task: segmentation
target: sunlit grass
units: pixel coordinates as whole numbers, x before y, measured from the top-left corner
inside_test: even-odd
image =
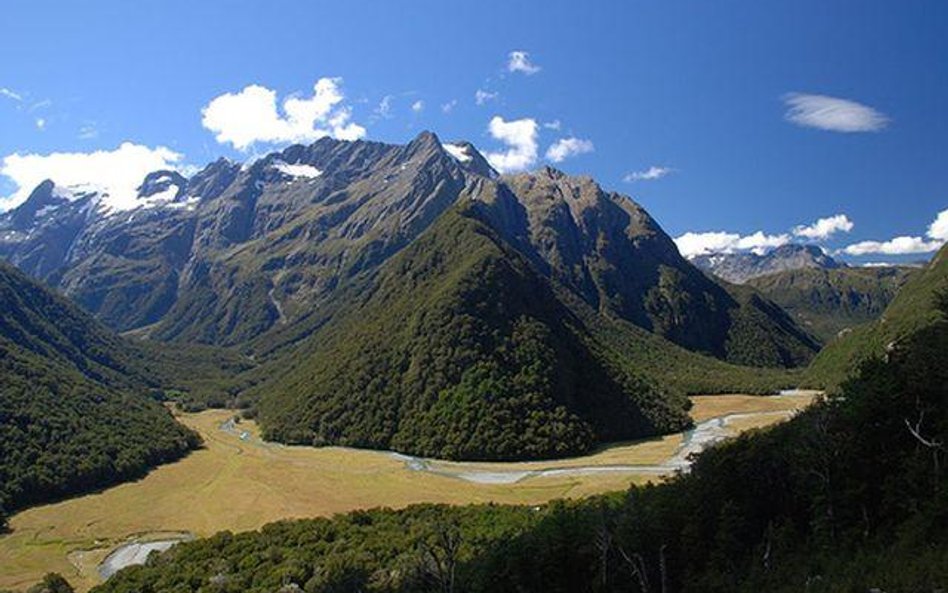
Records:
[[[237,428],[250,434],[246,440],[218,429],[232,414],[220,409],[178,416],[181,421],[201,433],[206,447],[178,462],[157,468],[142,480],[117,486],[98,493],[22,511],[10,519],[11,533],[0,537],[0,588],[24,588],[51,570],[62,573],[82,591],[97,583],[96,567],[111,550],[132,537],[151,539],[162,532],[181,531],[203,536],[222,530],[241,531],[255,529],[273,520],[328,515],[357,509],[384,506],[397,508],[420,502],[461,503],[487,502],[536,504],[556,498],[584,496],[627,488],[633,482],[650,478],[619,473],[533,477],[514,484],[477,484],[446,476],[407,470],[403,461],[383,452],[337,448],[286,447],[259,442],[257,425],[245,420]],[[623,464],[658,464],[672,456],[682,440],[680,434],[637,442],[614,445],[584,457],[543,462],[442,464],[463,469],[532,469]],[[732,413],[764,412],[796,409],[811,401],[809,395],[770,398],[751,396],[695,396],[692,414],[697,421]],[[749,420],[748,427],[779,421],[783,417],[775,415]]]

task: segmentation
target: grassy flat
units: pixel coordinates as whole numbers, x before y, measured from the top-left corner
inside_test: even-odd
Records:
[[[203,537],[221,530],[244,531],[279,519],[324,516],[356,509],[383,506],[397,508],[419,502],[462,503],[485,502],[536,504],[556,498],[579,497],[626,488],[630,483],[655,478],[619,472],[531,477],[512,484],[478,484],[451,477],[406,469],[405,462],[389,453],[333,447],[321,448],[279,446],[261,442],[256,424],[245,420],[228,433],[220,428],[232,415],[224,410],[213,410],[195,414],[181,414],[178,420],[200,433],[207,445],[178,462],[156,469],[142,480],[113,487],[99,493],[29,509],[11,517],[11,533],[0,537],[0,588],[21,587],[37,581],[47,571],[61,572],[83,592],[98,582],[96,567],[111,550],[132,538],[143,540],[158,539],[170,532],[187,532]],[[680,434],[612,446],[583,457],[545,462],[446,464],[463,469],[546,469],[627,464],[657,464],[672,456],[682,441]],[[698,422],[729,414],[792,411],[808,404],[813,394],[764,398],[744,395],[694,396],[692,414]],[[780,421],[783,415],[772,414],[748,419],[745,428]]]

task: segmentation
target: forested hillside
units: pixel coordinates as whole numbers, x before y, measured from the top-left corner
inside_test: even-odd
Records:
[[[149,396],[161,394],[152,388],[139,352],[101,326],[88,315],[6,264],[0,264],[0,506],[8,512],[33,504],[89,491],[139,476],[157,464],[177,459],[198,445],[197,436],[177,423],[168,411]]]
[[[832,269],[808,268],[789,270],[750,279],[747,283],[769,299],[776,303],[796,319],[797,323],[818,337],[825,345],[837,338],[842,331],[877,319],[907,281],[915,274],[919,272],[918,268],[886,266],[880,267],[836,268]]]
[[[854,372],[864,359],[882,355],[912,333],[938,319],[940,314],[935,304],[936,296],[948,289],[948,246],[943,246],[935,255],[927,266],[912,276],[877,320],[854,328],[826,346],[813,361],[803,375],[803,382],[813,386],[834,387]]]
[[[278,373],[279,379],[265,383],[258,398],[259,419],[268,437],[291,443],[332,444],[386,448],[436,457],[474,459],[538,458],[583,453],[598,443],[678,430],[688,424],[684,397],[664,391],[621,360],[605,356],[598,340],[567,307],[557,300],[549,284],[487,227],[459,206],[446,214],[426,233],[387,264],[360,302],[337,316],[309,345],[294,353],[293,365]]]
[[[948,477],[943,468],[948,434],[948,294],[936,294],[930,320],[890,348],[885,359],[871,359],[835,394],[783,425],[747,434],[703,453],[689,472],[659,486],[634,487],[625,493],[574,502],[556,502],[540,507],[473,506],[458,508],[422,505],[399,511],[364,511],[329,519],[279,522],[252,533],[225,533],[176,547],[142,566],[126,569],[96,589],[96,593],[215,591],[227,592],[318,591],[563,591],[701,591],[938,591],[948,585]]]

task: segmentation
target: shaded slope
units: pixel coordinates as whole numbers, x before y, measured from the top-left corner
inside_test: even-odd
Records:
[[[877,319],[912,275],[917,272],[917,268],[886,267],[819,269],[813,268],[790,270],[751,279],[746,283],[780,306],[794,317],[798,324],[808,329],[825,343],[829,343],[843,330]]]
[[[927,447],[906,428],[908,420],[929,444],[948,440],[948,324],[943,317],[897,344],[886,361],[874,360],[843,391],[771,429],[753,431],[709,449],[698,457],[690,471],[659,485],[636,486],[612,495],[533,506],[467,505],[414,505],[402,510],[362,510],[334,517],[275,522],[257,531],[236,534],[226,532],[180,545],[143,566],[126,569],[95,589],[95,593],[130,593],[142,591],[203,591],[211,581],[230,591],[265,593],[276,591],[431,591],[572,593],[579,591],[755,592],[941,591],[948,582],[947,475],[941,468],[938,448]]]
[[[180,457],[198,444],[197,436],[177,423],[163,407],[147,398],[147,382],[138,353],[70,303],[48,291],[7,264],[0,264],[0,505],[8,510],[91,490],[142,475],[152,466]]]
[[[314,314],[330,314],[335,296],[360,274],[373,272],[412,241],[458,200],[474,199],[485,206],[486,221],[545,276],[577,293],[597,311],[613,314],[684,347],[736,363],[791,367],[807,361],[815,347],[804,333],[776,318],[756,299],[744,299],[705,277],[679,255],[672,241],[641,207],[623,195],[606,192],[587,177],[570,177],[550,168],[531,174],[499,177],[470,143],[443,144],[433,133],[423,132],[406,145],[324,138],[308,146],[294,145],[244,166],[220,159],[188,179],[172,171],[155,171],[144,178],[133,210],[113,211],[103,207],[99,196],[73,194],[50,183],[42,184],[18,211],[0,217],[0,254],[59,288],[113,328],[166,341],[252,348],[253,341],[275,342],[276,334]],[[767,349],[745,347],[747,335],[767,337]]]
[[[295,368],[264,388],[259,401],[260,420],[268,437],[290,442],[392,448],[421,455],[471,459],[539,458],[581,453],[602,441],[632,438],[677,429],[685,425],[684,400],[664,393],[637,374],[611,364],[587,329],[554,295],[547,283],[521,258],[459,204],[382,269],[365,296],[297,351]]]
[[[948,245],[941,248],[925,268],[912,276],[899,291],[878,320],[854,328],[826,346],[814,360],[804,375],[807,382],[813,385],[832,387],[837,385],[856,370],[862,361],[869,358],[883,355],[905,337],[937,321],[941,316],[938,307],[938,299],[948,292]]]
[[[366,142],[342,142],[326,138],[308,146],[294,146],[263,158],[241,172],[220,196],[202,207],[189,263],[183,268],[178,300],[152,334],[159,339],[229,345],[242,344],[324,306],[354,275],[376,268],[411,241],[455,201],[466,181],[462,167],[442,149],[436,135],[424,132],[405,146]],[[287,175],[285,164],[308,167],[320,173],[311,177]]]
[[[484,216],[508,241],[526,255],[542,273],[576,293],[599,313],[617,316],[688,349],[707,354],[738,364],[792,367],[806,363],[818,349],[813,339],[773,304],[745,289],[717,284],[680,256],[674,243],[647,212],[626,196],[606,192],[589,177],[571,177],[548,167],[537,172],[506,176],[501,185],[482,184],[471,196],[477,200]]]

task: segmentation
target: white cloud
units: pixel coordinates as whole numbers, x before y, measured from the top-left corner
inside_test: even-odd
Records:
[[[926,232],[926,237],[910,236],[901,236],[885,241],[862,241],[845,247],[842,252],[851,255],[865,255],[872,254],[895,255],[930,253],[939,249],[948,239],[948,208],[938,213]]]
[[[927,253],[934,251],[941,247],[944,241],[927,241],[922,237],[900,236],[887,241],[864,241],[847,246],[842,251],[849,255],[863,255],[874,254],[897,255]]]
[[[552,121],[543,123],[543,128],[558,131],[561,129],[561,121],[557,119]]]
[[[446,114],[451,113],[458,103],[457,99],[453,99],[441,105],[442,112]]]
[[[0,96],[2,96],[15,101],[20,102],[23,100],[23,96],[19,94],[10,89],[4,87],[0,87]]]
[[[45,129],[47,122],[45,118],[35,118],[35,124],[37,128],[41,131]]]
[[[886,127],[889,121],[888,117],[871,107],[849,100],[822,95],[791,93],[784,96],[783,99],[788,108],[784,119],[801,126],[816,128],[824,130],[849,133],[878,131]]]
[[[581,139],[573,137],[559,139],[546,150],[546,158],[555,163],[561,162],[567,158],[586,153],[593,152],[594,146],[590,140]]]
[[[89,123],[81,126],[79,129],[78,138],[84,140],[93,139],[98,137],[98,131],[94,123]]]
[[[239,150],[245,150],[256,143],[310,142],[325,136],[348,140],[358,139],[365,135],[365,128],[351,121],[351,109],[342,103],[344,96],[340,88],[342,80],[338,78],[321,78],[314,84],[312,97],[306,98],[291,96],[282,101],[282,113],[278,111],[276,92],[260,85],[250,85],[237,93],[227,93],[214,98],[202,110],[202,125],[216,134],[216,140],[221,143],[230,143]]]
[[[740,251],[750,251],[760,254],[772,248],[782,246],[790,241],[790,236],[786,234],[768,235],[761,231],[745,236],[734,233],[717,231],[700,233],[688,232],[676,238],[675,242],[681,254],[687,258],[710,253],[732,253]]]
[[[521,50],[510,51],[508,55],[507,69],[511,72],[521,72],[530,76],[538,72],[542,69],[530,61],[529,53]]]
[[[392,116],[392,102],[394,98],[392,95],[385,95],[382,99],[374,111],[374,114],[384,119],[390,119]]]
[[[653,165],[646,170],[629,173],[622,178],[626,182],[647,181],[661,179],[675,170],[670,167]]]
[[[724,251],[729,249],[733,250],[734,243],[740,239],[740,235],[732,233],[722,232],[705,232],[701,233],[691,232],[687,232],[682,235],[674,239],[680,253],[686,257],[691,257],[704,254]]]
[[[498,92],[490,92],[482,89],[478,89],[475,93],[475,103],[478,105],[482,105],[489,101],[495,100],[498,96]]]
[[[147,173],[161,169],[178,169],[183,156],[163,146],[152,148],[126,141],[113,151],[101,150],[88,153],[52,153],[47,155],[33,154],[11,154],[0,160],[0,174],[9,178],[18,187],[12,195],[0,199],[0,209],[12,208],[23,202],[37,185],[47,179],[52,179],[57,185],[89,190],[94,189],[108,193],[108,197],[103,197],[103,204],[110,208],[118,210],[134,207],[138,188]]]
[[[498,171],[502,173],[521,171],[529,168],[536,163],[538,150],[538,126],[536,120],[529,118],[507,121],[498,115],[491,119],[489,126],[489,132],[493,138],[506,144],[508,148],[502,152],[487,152],[485,156],[491,165]]]
[[[411,104],[411,110],[416,113],[420,113],[424,110],[425,104],[423,100],[418,100]]]
[[[837,232],[848,232],[852,230],[854,225],[845,214],[838,214],[833,216],[819,219],[810,225],[799,225],[792,230],[795,236],[816,240],[825,240]]]
[[[944,241],[948,241],[948,209],[945,209],[937,214],[936,218],[930,225],[927,230],[927,236],[931,239]]]

